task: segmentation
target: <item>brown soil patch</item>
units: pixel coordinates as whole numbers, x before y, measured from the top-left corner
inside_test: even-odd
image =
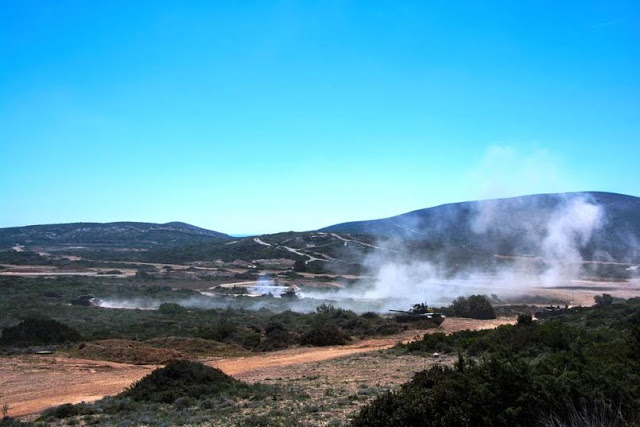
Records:
[[[118,393],[153,370],[157,366],[134,365],[100,361],[64,358],[52,356],[22,356],[3,358],[0,367],[0,403],[9,405],[9,415],[14,417],[38,413],[47,408],[65,403],[74,403],[95,401],[105,396]]]

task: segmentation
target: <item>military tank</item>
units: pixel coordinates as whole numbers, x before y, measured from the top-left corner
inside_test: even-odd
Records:
[[[100,306],[101,302],[101,300],[97,298],[90,294],[85,294],[79,296],[71,301],[71,305],[88,306],[95,307]]]
[[[550,306],[545,307],[541,310],[534,313],[535,318],[539,319],[543,319],[555,317],[560,317],[568,314],[576,310],[574,307],[570,308],[567,304],[563,307],[559,306],[548,305]]]
[[[401,323],[405,323],[423,321],[427,322],[436,326],[438,326],[442,324],[446,318],[445,315],[436,312],[425,303],[421,303],[412,305],[412,308],[406,311],[400,310],[388,310],[392,312],[397,313],[394,317],[397,322]]]
[[[298,292],[299,288],[297,286],[293,285],[292,285],[280,294],[280,297],[286,299],[298,299],[299,297]]]

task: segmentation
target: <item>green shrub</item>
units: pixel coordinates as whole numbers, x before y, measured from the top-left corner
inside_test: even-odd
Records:
[[[448,336],[441,334],[427,334],[419,340],[402,346],[409,352],[427,354],[440,347],[459,351],[459,361],[454,368],[435,367],[417,374],[412,381],[395,392],[383,395],[364,408],[354,422],[354,426],[436,426],[449,425],[464,426],[487,425],[493,426],[637,425],[640,418],[640,337],[640,306],[637,301],[631,300],[624,304],[614,304],[577,311],[562,318],[532,323],[528,317],[522,317],[517,325],[505,325],[494,330],[458,332]],[[469,355],[483,356],[478,359],[464,359]]]
[[[159,313],[167,315],[178,315],[187,313],[188,311],[186,308],[176,303],[162,303],[159,307],[158,309]]]
[[[530,314],[519,314],[517,318],[517,325],[520,326],[527,326],[532,324],[533,320],[532,315]]]
[[[229,320],[224,318],[218,318],[213,326],[209,327],[202,328],[200,334],[202,338],[215,340],[219,341],[223,341],[226,339],[231,337],[238,329],[236,325]]]
[[[487,297],[482,295],[472,295],[468,297],[457,297],[452,303],[450,308],[455,316],[460,317],[464,317],[478,319],[495,319],[496,315],[495,310]]]
[[[308,331],[304,333],[301,337],[300,343],[303,345],[321,346],[344,345],[351,339],[341,328],[334,324],[321,320],[315,322]]]
[[[41,345],[54,344],[79,341],[83,339],[79,332],[72,328],[55,320],[44,317],[36,316],[30,316],[15,326],[3,328],[0,340],[0,345],[14,345],[18,346]]]
[[[612,295],[604,293],[602,295],[598,295],[594,296],[594,301],[597,306],[602,307],[607,306],[612,304],[614,299],[613,299]]]
[[[599,386],[602,376],[595,373],[599,366],[592,366],[588,363],[571,368],[564,366],[564,373],[551,376],[547,374],[561,367],[555,359],[544,360],[539,363],[532,363],[520,358],[495,355],[479,365],[462,362],[456,369],[438,366],[414,375],[412,381],[402,386],[400,390],[382,395],[362,410],[353,422],[354,426],[502,426],[538,426],[548,414],[554,414],[554,419],[566,426],[573,418],[570,407],[604,407],[604,419],[625,418],[633,422],[638,414],[637,390],[630,396]],[[630,378],[628,388],[633,383]]]
[[[261,344],[261,335],[255,331],[249,330],[243,330],[239,338],[241,344],[244,348],[251,349],[257,349]]]
[[[280,322],[275,322],[271,321],[265,328],[265,337],[260,346],[261,350],[269,351],[287,348],[292,344],[294,340],[292,336],[285,326]]]
[[[18,420],[11,417],[2,417],[4,418],[0,418],[0,427],[17,427],[28,426],[31,424],[24,423]]]
[[[157,369],[134,384],[119,396],[128,397],[136,401],[173,403],[179,398],[188,397],[197,398],[219,394],[230,391],[235,387],[243,385],[239,382],[216,368],[210,367],[196,362],[179,360],[170,362],[163,368]]]

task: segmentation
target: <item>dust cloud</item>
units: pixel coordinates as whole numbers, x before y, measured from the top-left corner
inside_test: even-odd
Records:
[[[465,219],[466,224],[455,224],[459,229],[470,230],[470,244],[482,248],[486,255],[475,260],[473,247],[467,247],[465,243],[443,246],[426,254],[414,250],[404,237],[376,242],[382,249],[371,254],[365,261],[365,269],[370,276],[351,287],[339,290],[329,297],[338,301],[337,305],[350,308],[354,301],[376,301],[377,310],[402,309],[418,302],[426,302],[432,305],[447,305],[458,296],[481,294],[508,297],[526,294],[534,288],[563,286],[578,278],[584,261],[582,255],[584,249],[590,242],[594,232],[600,229],[606,222],[606,211],[587,195],[577,194],[542,198],[529,197],[477,202],[472,211]],[[428,224],[428,229],[446,233],[461,216],[444,218],[436,224]],[[421,229],[414,218],[409,218],[410,222],[397,224],[399,230],[425,230],[425,223]],[[510,240],[505,253],[504,245],[491,246],[502,239]],[[304,295],[313,298],[327,298],[326,294],[311,293]]]

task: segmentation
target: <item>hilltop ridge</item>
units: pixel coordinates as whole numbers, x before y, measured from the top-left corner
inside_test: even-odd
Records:
[[[118,246],[123,245],[142,248],[162,246],[178,246],[208,242],[233,240],[233,238],[223,233],[202,228],[180,222],[171,222],[164,224],[125,221],[107,223],[83,222],[62,224],[34,225],[19,227],[0,228],[0,248],[10,248],[17,245],[56,247],[62,247],[70,245],[97,245]]]
[[[590,237],[584,246],[585,256],[590,257],[606,254],[614,260],[636,259],[640,254],[640,198],[628,195],[603,192],[575,192],[529,195],[517,197],[446,204],[418,210],[387,218],[372,220],[341,223],[319,229],[318,231],[354,234],[364,234],[385,238],[427,242],[433,246],[458,246],[508,255],[539,255],[539,242],[551,233],[550,224],[561,220],[560,215],[566,215],[569,222],[579,220],[581,215],[580,209],[588,205],[598,207],[601,216],[597,224],[587,231]],[[571,206],[577,200],[584,202],[582,206]],[[574,228],[580,224],[573,224]]]

